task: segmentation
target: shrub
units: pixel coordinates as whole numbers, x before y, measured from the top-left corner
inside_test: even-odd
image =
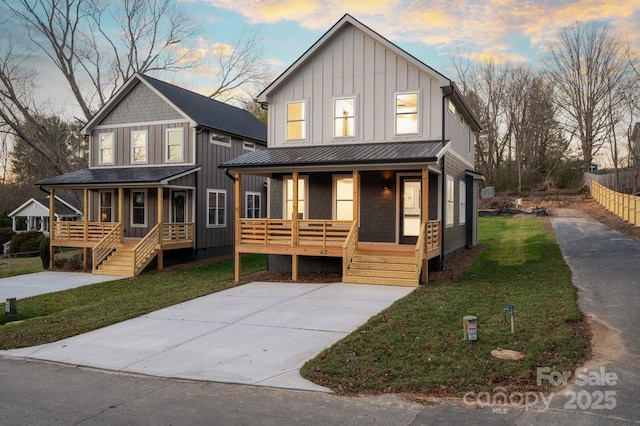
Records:
[[[56,270],[70,272],[83,271],[83,258],[81,254],[77,254],[72,256],[68,258],[56,258],[54,261],[54,266]]]
[[[0,230],[0,245],[2,245],[9,241],[14,237],[16,233],[13,231],[11,227],[1,227]]]
[[[41,241],[39,249],[40,249],[40,256],[42,261],[43,269],[49,269],[50,263],[50,238],[48,237],[44,237]]]
[[[39,231],[29,231],[16,234],[11,240],[9,253],[39,252],[41,242],[44,237],[43,233]]]

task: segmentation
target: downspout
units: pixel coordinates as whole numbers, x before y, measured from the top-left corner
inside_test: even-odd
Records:
[[[443,155],[441,159],[442,192],[441,197],[441,218],[443,219],[441,223],[440,242],[440,269],[444,269],[444,237],[446,226],[442,226],[442,222],[446,222],[447,192],[446,194],[447,186],[447,181],[445,169],[445,155]],[[451,96],[455,91],[455,87],[453,82],[449,79],[449,86],[443,88],[444,93],[442,99],[442,146],[444,147],[446,140],[445,130],[446,126],[446,112],[447,108],[446,103],[447,98]]]

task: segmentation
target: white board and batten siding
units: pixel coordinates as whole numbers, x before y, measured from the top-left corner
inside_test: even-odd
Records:
[[[339,31],[285,81],[268,96],[269,110],[269,146],[278,146],[298,143],[314,144],[398,141],[407,140],[432,140],[441,138],[442,120],[442,92],[437,78],[419,68],[356,27],[348,26]],[[419,92],[419,133],[410,135],[395,135],[395,93]],[[355,97],[356,136],[352,138],[334,138],[334,101],[337,97]],[[286,104],[292,101],[307,101],[307,138],[303,141],[286,141]]]

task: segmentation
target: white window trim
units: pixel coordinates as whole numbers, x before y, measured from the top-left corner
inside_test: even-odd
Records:
[[[131,164],[147,164],[149,159],[149,149],[148,130],[132,130],[131,133],[130,146],[131,144],[131,156],[130,160]],[[134,158],[135,158],[134,154],[135,150],[134,143],[134,134],[145,134],[145,160],[141,161],[135,161]]]
[[[231,148],[231,137],[224,135],[212,132],[209,135],[209,143],[229,148],[230,146]],[[226,142],[221,140],[215,139],[214,138],[215,136],[225,138]]]
[[[447,98],[447,109],[450,114],[457,119],[458,119],[457,114],[457,109],[451,98]]]
[[[167,128],[165,131],[165,161],[168,163],[176,163],[183,162],[184,152],[184,129],[181,127],[175,127],[171,128]],[[169,134],[173,132],[179,132],[180,138],[180,159],[170,159],[169,156],[170,152],[169,147]]]
[[[207,223],[207,228],[226,228],[227,221],[228,207],[227,191],[224,189],[207,189],[207,207],[206,211]],[[213,224],[209,223],[209,215],[211,207],[209,203],[210,199],[210,193],[217,193],[215,194],[224,193],[225,207],[224,224]],[[216,208],[218,207],[216,204]],[[217,221],[217,214],[216,219]],[[217,201],[217,196],[216,199]]]
[[[358,135],[358,101],[357,96],[341,96],[333,99],[333,139],[339,140],[350,139],[357,139]],[[336,102],[337,100],[353,99],[353,110],[354,130],[354,134],[351,136],[336,136],[336,109]]]
[[[115,162],[115,132],[103,132],[98,134],[98,138],[99,162],[100,165],[113,165]],[[112,145],[112,153],[111,158],[112,156],[112,160],[111,162],[107,162],[103,161],[102,154],[103,151],[102,146],[102,136],[104,135],[111,135]]]
[[[417,91],[410,91],[396,92],[393,97],[394,125],[394,134],[397,136],[416,135],[420,135],[421,125],[421,114],[422,116],[421,107],[421,94],[419,90]],[[416,125],[417,127],[416,132],[399,133],[397,127],[398,122],[397,117],[398,117],[397,106],[397,95],[403,95],[406,94],[417,94],[417,100],[416,104],[417,110],[416,112],[417,116],[417,121]]]
[[[252,197],[258,196],[259,198],[259,211],[260,215],[257,217],[262,217],[262,195],[260,192],[250,191],[246,191],[245,194],[245,203],[244,216],[245,218],[249,218],[248,211],[248,200],[249,196],[254,196]],[[255,202],[255,197],[254,200]]]
[[[340,179],[352,179],[354,174],[342,174],[333,176],[332,193],[332,219],[336,221],[337,213],[337,181]],[[354,202],[352,194],[351,202]]]
[[[110,223],[114,222],[114,191],[105,190],[101,190],[98,194],[98,205],[99,203],[98,212],[99,216],[98,218],[98,222],[105,223]],[[102,219],[102,193],[110,193],[111,195],[111,207],[110,205],[111,213],[111,221],[109,222],[103,222]]]
[[[446,178],[447,182],[446,189],[446,208],[445,221],[446,227],[450,227],[454,226],[455,222],[455,178],[447,174]],[[449,197],[449,182],[452,182],[453,193],[451,203]],[[449,211],[450,207],[453,210],[451,214],[451,221],[449,221]]]
[[[283,218],[288,220],[287,203],[287,181],[290,180],[293,182],[293,175],[283,176]],[[309,217],[308,203],[309,188],[308,181],[308,175],[300,176],[299,175],[298,180],[304,180],[304,195],[303,193],[304,211]],[[304,216],[303,220],[307,219],[309,218]],[[298,198],[300,198],[300,194],[298,194]]]
[[[302,141],[307,141],[309,137],[309,121],[310,113],[307,100],[303,99],[304,100],[293,100],[285,103],[285,122],[284,137],[285,141],[291,142]],[[288,104],[296,104],[300,103],[304,104],[303,129],[304,137],[297,139],[288,139],[288,125],[289,121],[288,116]]]
[[[246,151],[255,151],[255,143],[253,142],[243,141],[243,150]]]
[[[133,228],[144,228],[148,226],[148,194],[146,189],[132,189],[130,193],[130,226]],[[134,193],[139,192],[144,193],[144,221],[142,224],[134,223]]]
[[[463,226],[466,222],[466,183],[462,179],[459,183],[459,224]]]

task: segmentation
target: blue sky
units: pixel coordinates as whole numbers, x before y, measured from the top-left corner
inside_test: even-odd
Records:
[[[456,0],[407,1],[403,0],[209,0],[183,0],[179,2],[204,23],[200,43],[231,43],[233,34],[244,28],[257,29],[264,40],[265,55],[272,65],[275,77],[292,63],[345,13],[349,13],[382,35],[442,73],[454,78],[450,56],[461,51],[479,60],[490,58],[537,66],[545,55],[547,45],[562,27],[578,22],[596,21],[609,23],[618,35],[640,50],[640,2],[636,0],[490,0],[486,1]],[[205,92],[209,80],[205,69],[176,78],[194,90]]]

